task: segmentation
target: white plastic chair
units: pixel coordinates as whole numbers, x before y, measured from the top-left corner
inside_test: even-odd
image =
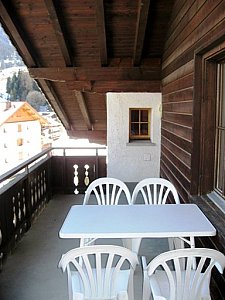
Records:
[[[85,205],[91,203],[91,204],[106,205],[117,205],[122,202],[125,204],[130,204],[131,202],[131,197],[130,192],[128,188],[124,182],[118,179],[114,178],[106,177],[102,177],[104,178],[99,178],[93,181],[88,187],[85,193],[84,201],[83,204]],[[91,194],[94,196],[90,198]]]
[[[173,198],[176,204],[180,204],[180,202],[178,194],[176,189],[173,184],[169,181],[165,179],[161,178],[146,178],[139,182],[135,187],[132,194],[131,204],[133,204],[137,202],[139,194],[143,195],[142,196],[142,203],[147,204],[145,205],[152,204],[150,205],[166,204],[167,201],[170,194]]]
[[[91,204],[104,205],[130,204],[131,202],[131,195],[129,190],[126,184],[122,181],[118,179],[114,178],[106,177],[102,177],[104,178],[99,178],[93,181],[88,187],[85,193],[84,202],[83,200],[83,205]],[[80,246],[92,245],[96,239],[90,239],[84,238],[86,239],[81,239],[80,244]]]
[[[169,181],[165,179],[161,178],[146,178],[139,182],[135,187],[132,194],[131,204],[136,204],[134,203],[149,205],[162,205],[167,203],[168,197],[172,197],[175,204],[180,204],[179,196],[176,189],[173,184]],[[194,241],[187,238],[169,238],[168,241],[169,245],[169,249],[172,250],[178,248],[184,248],[184,243],[185,243],[194,245]],[[139,252],[141,242],[142,238],[136,238],[134,239],[128,239],[124,240],[124,246],[128,248],[137,253]]]
[[[145,257],[142,257],[143,271],[143,294],[142,300],[149,300],[151,293],[154,300],[210,300],[210,281],[212,268],[215,266],[222,275],[225,264],[225,256],[217,250],[205,248],[185,248],[187,249],[182,249],[165,252],[156,257],[147,265]],[[197,261],[197,266],[193,270],[193,261]],[[185,267],[183,270],[183,262],[185,259]]]
[[[95,245],[73,249],[63,255],[59,263],[59,267],[62,268],[63,272],[67,271],[68,287],[69,300],[89,300],[93,299],[110,300],[134,300],[133,281],[134,270],[139,261],[136,254],[131,252],[130,250],[119,246],[107,245]]]

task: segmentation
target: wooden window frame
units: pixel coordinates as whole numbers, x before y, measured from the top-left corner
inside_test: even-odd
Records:
[[[192,177],[190,193],[193,195],[206,195],[214,190],[215,178],[215,148],[216,140],[215,136],[216,130],[217,106],[217,89],[218,65],[225,57],[225,42],[221,43],[219,43],[201,50],[195,55],[195,72],[194,95],[193,118],[193,147],[191,168],[192,172]]]
[[[150,140],[151,138],[151,108],[147,108],[143,107],[145,108],[129,108],[129,140],[131,141]],[[132,121],[132,116],[131,118],[132,111],[138,111],[139,116],[138,121]],[[144,125],[142,124],[147,124],[148,126],[148,134],[141,134],[141,125]],[[148,120],[146,121],[141,120],[141,111],[148,111]],[[132,134],[132,124],[137,124],[139,128],[139,134]]]

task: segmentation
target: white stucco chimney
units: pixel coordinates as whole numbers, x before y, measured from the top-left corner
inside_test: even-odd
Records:
[[[6,106],[5,110],[7,110],[11,108],[11,101],[6,101]]]

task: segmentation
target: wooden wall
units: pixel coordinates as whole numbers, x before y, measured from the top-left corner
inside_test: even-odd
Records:
[[[194,197],[190,194],[198,194],[199,179],[196,173],[200,165],[197,155],[200,145],[196,138],[196,123],[200,122],[196,109],[196,101],[202,101],[197,98],[198,78],[196,54],[204,49],[212,47],[216,43],[225,41],[225,1],[217,0],[192,0],[188,1],[184,0],[177,0],[174,5],[173,12],[168,32],[167,41],[164,49],[164,53],[162,65],[162,92],[163,96],[162,131],[161,176],[169,179],[175,184],[180,194],[181,202],[193,202],[197,203],[217,229],[217,237],[200,240],[196,243],[201,246],[217,248],[225,253],[225,237],[224,214],[211,202],[204,197]],[[214,282],[214,299],[224,299],[225,292],[224,287],[224,278],[217,277]]]
[[[186,201],[191,189],[193,173],[192,162],[192,155],[196,150],[193,144],[193,125],[194,115],[193,111],[195,92],[194,87],[197,80],[195,72],[196,64],[195,60],[197,52],[223,38],[225,33],[225,1],[217,0],[212,1],[194,0],[187,1],[183,0],[176,0],[174,7],[165,47],[162,65],[162,85],[163,103],[162,126],[162,143],[161,176],[167,177],[178,186],[182,200]]]

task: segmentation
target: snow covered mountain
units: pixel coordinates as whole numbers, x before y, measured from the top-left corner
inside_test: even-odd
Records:
[[[19,70],[23,70],[25,71],[27,70],[21,58],[18,54],[16,50],[10,41],[9,38],[2,28],[1,23],[0,25],[0,102],[5,100],[6,98],[7,100],[6,87],[7,79],[8,77],[12,77],[14,73],[18,73]]]
[[[0,70],[11,67],[22,66],[24,66],[23,62],[21,58],[18,54],[14,47],[11,43],[7,35],[4,31],[0,23],[0,66]]]

